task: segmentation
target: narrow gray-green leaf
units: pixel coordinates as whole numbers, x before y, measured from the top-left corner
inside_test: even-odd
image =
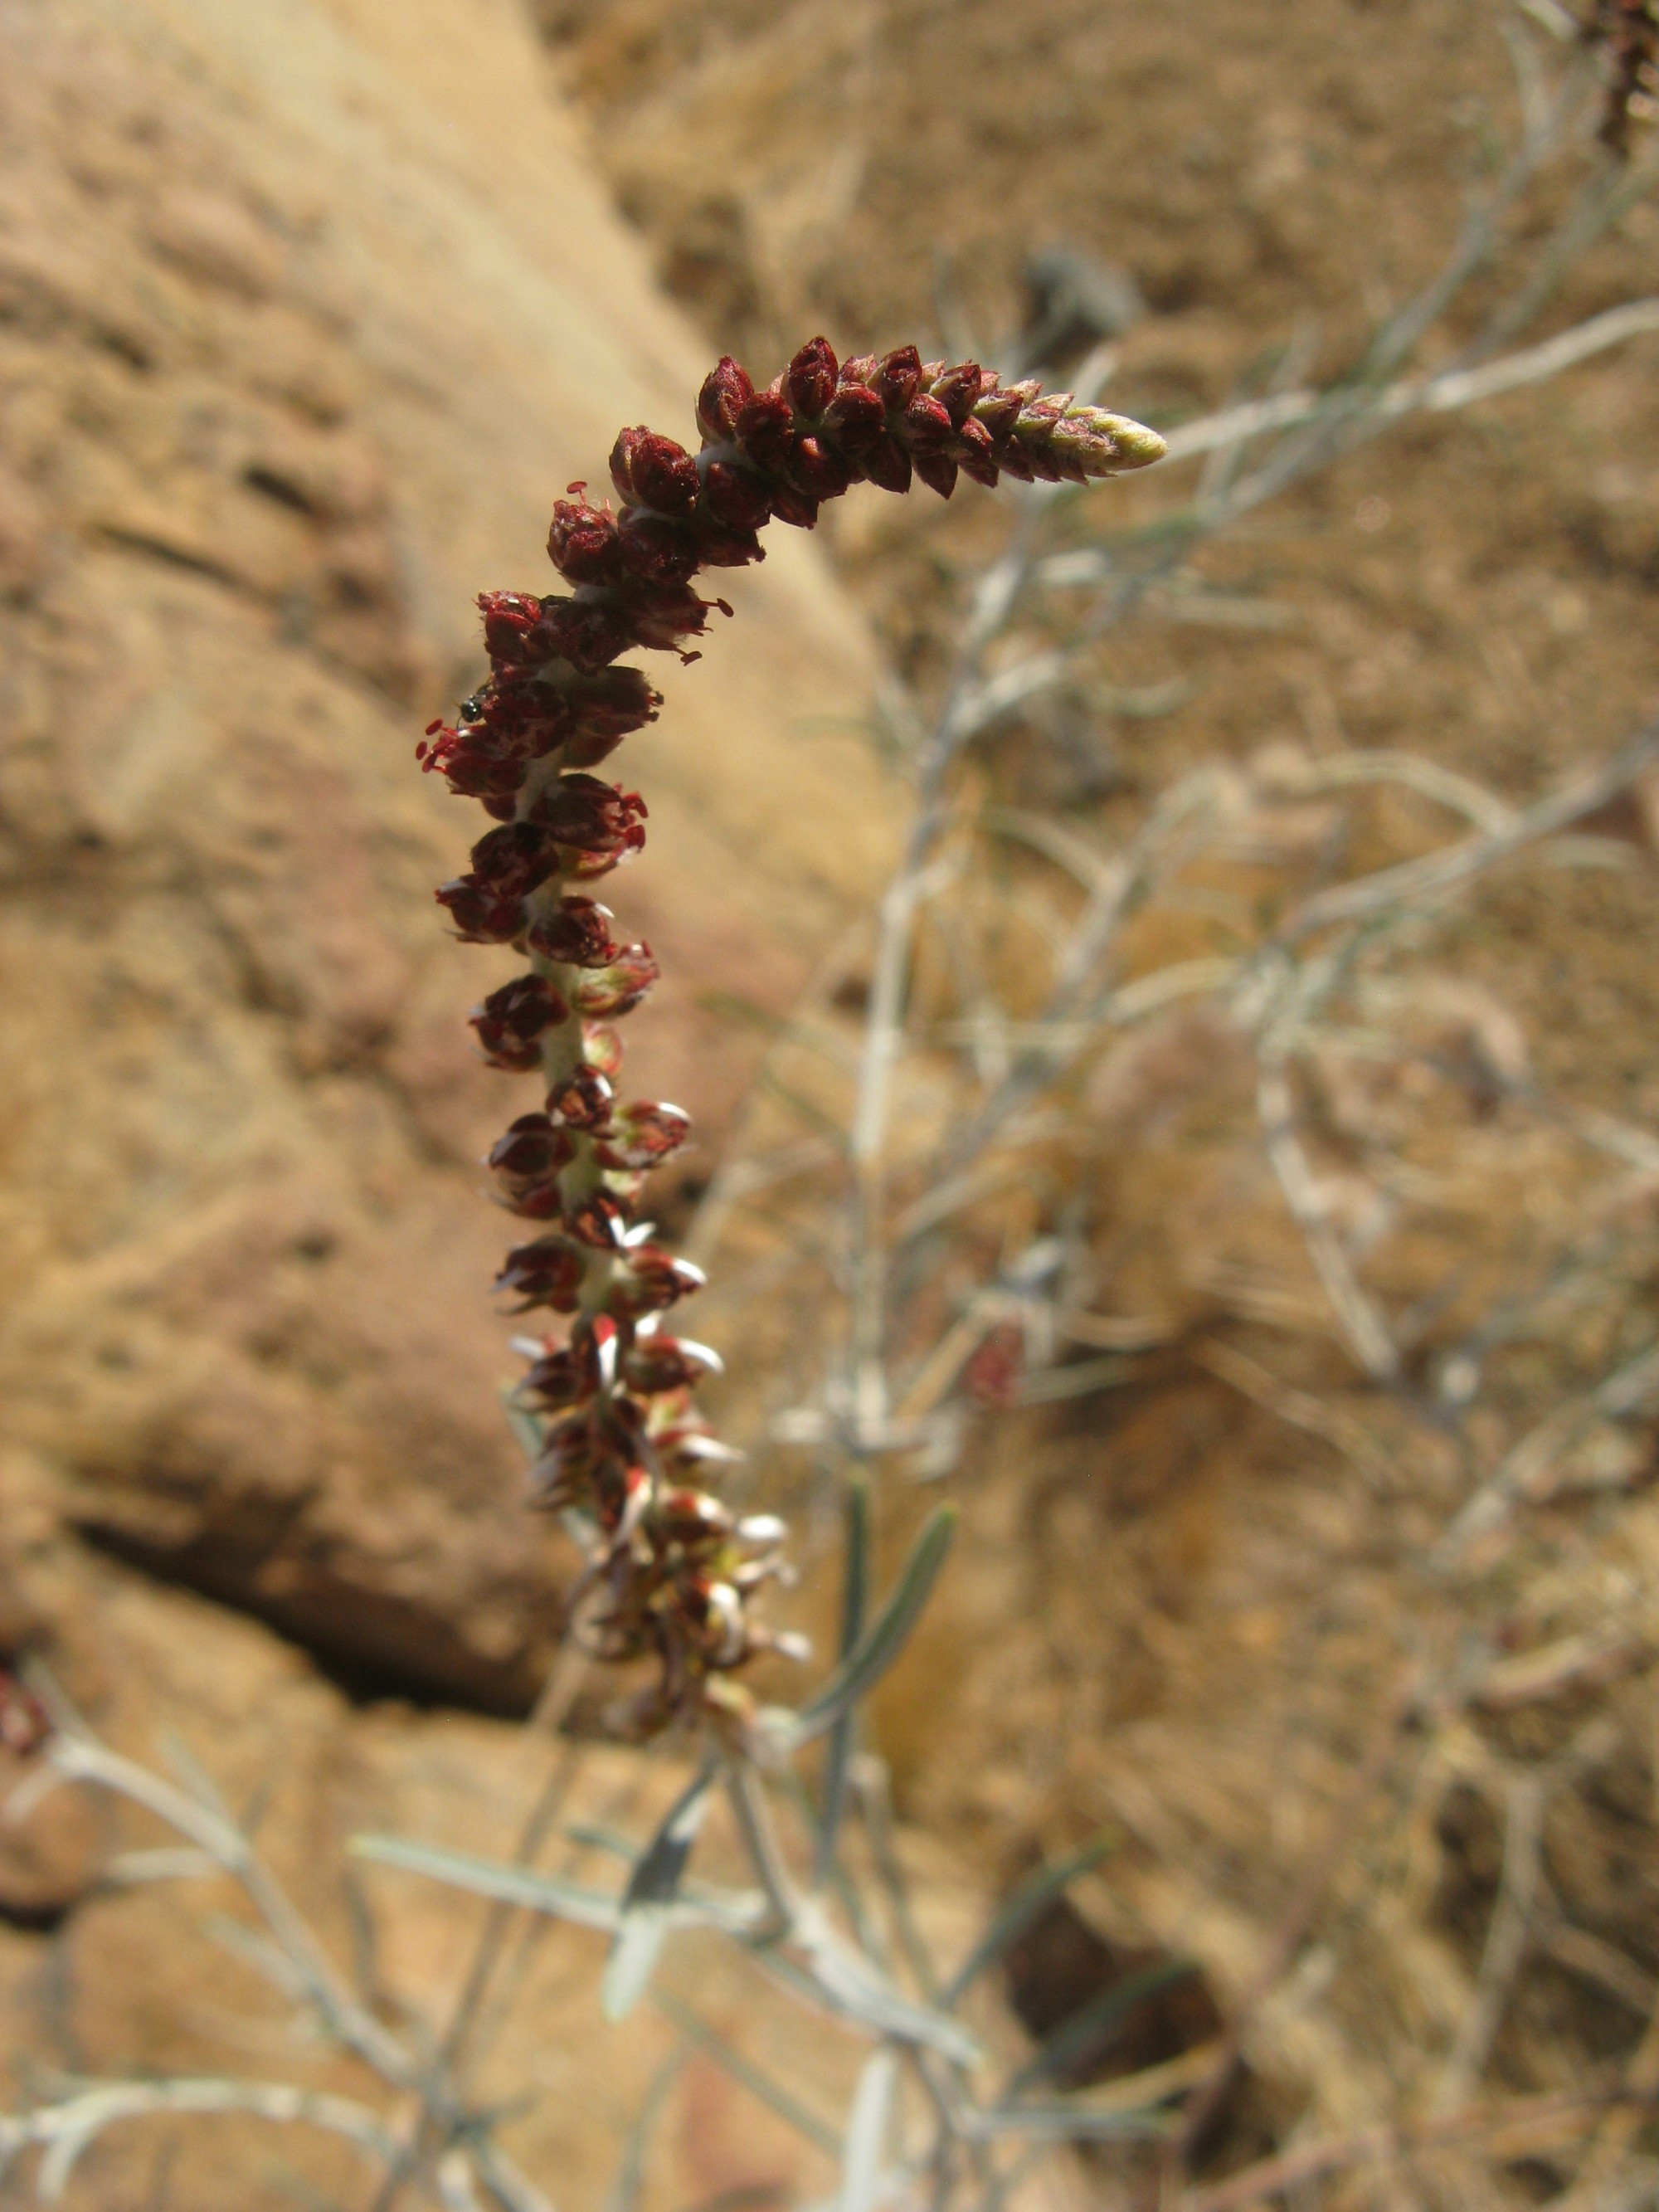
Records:
[[[388,1836],[358,1835],[347,1846],[354,1856],[397,1867],[614,1935],[622,1924],[623,1899],[562,1878],[472,1855]],[[682,1897],[664,1908],[672,1927],[713,1927],[743,1939],[768,1924],[770,1907],[758,1893],[714,1890],[699,1886],[696,1897]]]
[[[624,1913],[645,1905],[662,1905],[672,1901],[678,1894],[690,1854],[705,1819],[719,1769],[712,1761],[701,1770],[668,1812],[631,1875],[623,1899]]]
[[[786,1742],[795,1748],[829,1729],[863,1698],[900,1655],[927,1601],[953,1538],[957,1516],[953,1506],[939,1507],[926,1523],[884,1607],[823,1689],[794,1716],[786,1730]]]
[[[793,1936],[805,1959],[807,1981],[824,2002],[879,2036],[933,2048],[963,2065],[975,2063],[981,2053],[975,2038],[958,2022],[931,2007],[914,2002],[842,1942],[816,1908],[809,1905],[799,1916]]]
[[[621,1921],[621,1899],[555,1876],[460,1852],[391,1836],[360,1835],[351,1838],[348,1848],[352,1856],[425,1875],[477,1893],[543,1911],[608,1933],[615,1933]]]
[[[898,2078],[899,2052],[889,2045],[873,2052],[861,2071],[848,2124],[843,2159],[841,2212],[874,2212],[879,2190]]]
[[[855,1649],[864,1632],[868,1605],[871,1562],[870,1491],[867,1478],[860,1474],[850,1478],[846,1498],[846,1553],[840,1657],[844,1662]],[[838,1833],[845,1802],[848,1766],[856,1740],[857,1713],[850,1706],[833,1725],[826,1751],[822,1812],[815,1856],[815,1883],[821,1888],[829,1879],[835,1863]]]
[[[623,1900],[622,1918],[607,1963],[602,1984],[602,2008],[607,2019],[616,2023],[627,2017],[648,1984],[672,1923],[672,1911],[690,1855],[706,1814],[718,1769],[711,1764],[704,1767],[673,1805],[633,1871]]]
[[[1097,1865],[1116,1846],[1115,1838],[1103,1834],[1063,1860],[1038,1868],[1011,1896],[943,1991],[941,2001],[947,2005],[956,2004],[979,1974],[993,1963],[1025,1932],[1044,1909],[1077,1878]]]

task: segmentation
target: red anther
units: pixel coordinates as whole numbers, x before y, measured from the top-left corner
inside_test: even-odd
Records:
[[[914,459],[916,475],[921,481],[942,497],[948,500],[954,491],[957,476],[957,464],[943,454],[918,453]]]
[[[555,843],[588,854],[611,856],[643,846],[644,834],[638,823],[648,814],[643,798],[582,773],[558,778],[548,787],[533,807],[532,817]]]

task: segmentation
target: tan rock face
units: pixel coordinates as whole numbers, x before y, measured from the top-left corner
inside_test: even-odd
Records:
[[[449,943],[430,896],[482,823],[415,769],[417,732],[483,672],[471,599],[485,585],[539,588],[550,502],[573,477],[599,478],[620,422],[687,432],[701,361],[648,283],[544,86],[541,58],[507,1],[75,0],[49,10],[0,0],[0,1385],[9,1435],[82,1522],[196,1583],[252,1606],[343,1662],[503,1708],[528,1696],[548,1635],[549,1560],[524,1518],[493,1392],[512,1365],[484,1291],[506,1238],[477,1190],[477,1154],[526,1095],[471,1058],[463,1018],[511,958]],[[652,848],[612,902],[653,944],[671,980],[633,1029],[636,1082],[691,1106],[709,1139],[742,1087],[747,1046],[699,1005],[716,982],[779,1010],[877,875],[891,811],[857,737],[864,642],[802,540],[731,586],[740,623],[696,670],[653,670],[670,706],[621,757],[652,802]]]

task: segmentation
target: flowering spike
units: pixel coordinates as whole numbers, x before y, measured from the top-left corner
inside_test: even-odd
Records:
[[[493,990],[470,1017],[485,1060],[495,1067],[541,1074],[545,1105],[514,1121],[485,1159],[500,1201],[545,1231],[508,1251],[496,1286],[518,1304],[569,1317],[565,1336],[530,1340],[518,1402],[546,1421],[531,1486],[538,1506],[580,1509],[595,1545],[571,1625],[587,1650],[608,1660],[656,1659],[659,1678],[634,1709],[639,1733],[699,1718],[741,1741],[750,1708],[729,1674],[757,1653],[801,1654],[803,1645],[754,1620],[754,1594],[782,1568],[783,1524],[766,1515],[738,1521],[702,1486],[732,1455],[694,1411],[692,1391],[720,1363],[705,1347],[658,1328],[659,1317],[702,1285],[701,1272],[655,1243],[635,1210],[639,1185],[686,1140],[689,1117],[661,1101],[617,1102],[622,1048],[610,1020],[628,1014],[657,979],[648,946],[617,941],[610,912],[579,888],[641,849],[647,808],[640,794],[588,773],[658,711],[661,700],[639,669],[617,665],[629,649],[685,650],[716,606],[691,589],[700,569],[741,567],[763,557],[758,534],[770,520],[811,528],[822,505],[861,480],[901,493],[916,478],[948,498],[959,477],[1079,482],[1146,465],[1164,449],[1145,427],[1024,382],[1006,387],[976,363],[925,363],[913,346],[842,362],[819,337],[763,392],[727,356],[706,378],[697,401],[701,455],[647,428],[623,429],[610,457],[619,510],[592,501],[580,480],[554,506],[547,550],[570,596],[488,592],[479,600],[492,673],[448,722],[429,725],[417,757],[497,822],[472,848],[470,869],[436,893],[465,939],[515,945],[529,969]]]

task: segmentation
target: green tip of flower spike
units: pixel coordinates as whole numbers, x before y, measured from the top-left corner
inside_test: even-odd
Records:
[[[1090,477],[1110,476],[1147,466],[1164,459],[1168,450],[1164,439],[1152,428],[1135,420],[1091,406],[1078,405],[1069,409],[1050,434],[1053,448],[1077,462]]]

